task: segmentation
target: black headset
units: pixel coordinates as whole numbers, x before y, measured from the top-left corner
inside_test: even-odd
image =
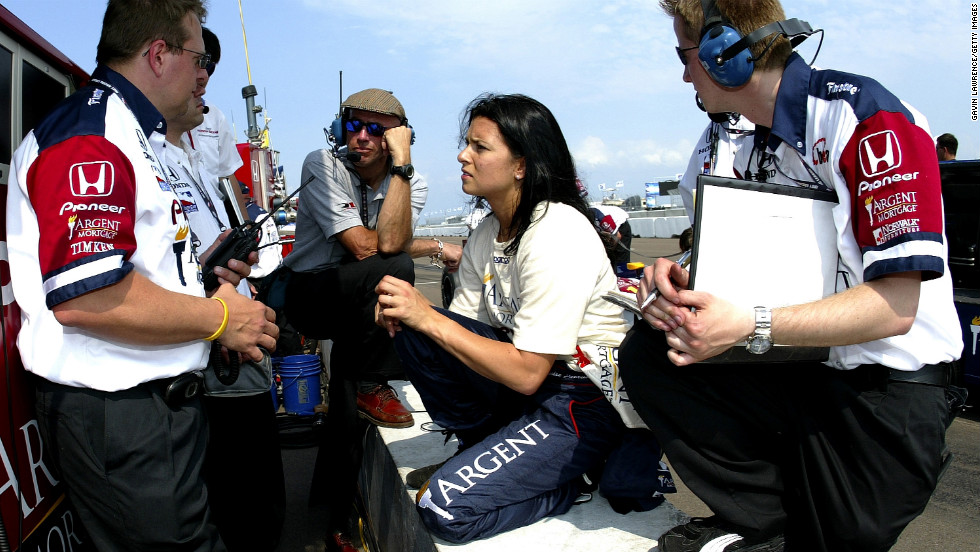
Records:
[[[759,58],[753,58],[749,48],[774,33],[789,39],[791,46],[795,47],[809,36],[819,31],[814,31],[808,23],[795,18],[771,23],[764,26],[743,37],[721,13],[714,0],[701,0],[704,17],[704,24],[700,33],[698,57],[705,70],[714,81],[724,87],[738,87],[748,82],[754,70],[754,63]],[[775,41],[775,36],[767,48]]]

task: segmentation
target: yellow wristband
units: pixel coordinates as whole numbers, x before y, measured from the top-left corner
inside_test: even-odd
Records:
[[[216,297],[211,298],[218,301],[222,304],[223,308],[223,320],[219,328],[210,336],[204,339],[206,341],[213,341],[219,338],[223,334],[227,327],[229,320],[229,311],[227,303],[223,299]]]

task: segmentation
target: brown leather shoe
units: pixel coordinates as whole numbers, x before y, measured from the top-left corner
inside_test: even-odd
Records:
[[[396,428],[405,428],[410,427],[415,423],[412,414],[404,407],[391,387],[386,385],[379,385],[367,393],[357,392],[357,400],[358,414],[372,423],[381,427]]]
[[[359,552],[358,548],[354,546],[350,537],[344,533],[340,532],[330,534],[327,538],[326,546],[327,552]]]

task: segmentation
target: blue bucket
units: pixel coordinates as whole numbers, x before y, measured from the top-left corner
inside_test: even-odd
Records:
[[[287,414],[302,415],[313,415],[315,406],[321,403],[320,384],[321,361],[318,355],[293,355],[283,357],[279,365],[279,372],[282,383],[283,405]]]

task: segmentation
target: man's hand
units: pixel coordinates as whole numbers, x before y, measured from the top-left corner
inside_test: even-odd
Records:
[[[442,261],[450,273],[458,271],[462,253],[462,248],[461,246],[449,243],[444,243],[442,254]]]
[[[646,267],[637,293],[638,304],[642,304],[649,293],[656,289],[660,295],[654,302],[643,311],[643,318],[655,328],[665,331],[671,331],[684,323],[689,311],[678,307],[680,300],[679,291],[687,288],[689,280],[689,272],[677,263],[666,258],[659,258],[651,265]]]
[[[679,306],[674,307],[685,312],[684,322],[666,333],[666,342],[671,348],[668,352],[669,360],[680,367],[707,359],[722,353],[752,333],[755,328],[754,310],[738,307],[709,293],[681,289],[678,293]]]
[[[275,312],[260,302],[245,297],[237,292],[234,286],[222,284],[215,293],[213,297],[219,297],[225,301],[228,306],[229,320],[226,329],[217,340],[224,346],[231,350],[240,352],[251,360],[258,362],[262,360],[263,354],[259,347],[274,352],[279,334],[279,330],[275,322]]]
[[[218,278],[219,285],[223,283],[229,283],[234,286],[237,286],[241,280],[247,278],[251,271],[251,265],[258,263],[258,251],[252,251],[245,262],[234,259],[230,259],[227,267],[218,266],[214,267],[214,273]],[[227,229],[219,235],[217,239],[200,255],[200,260],[203,264],[211,255],[220,243],[226,239],[231,233],[233,229]]]
[[[385,131],[384,138],[382,142],[383,147],[389,152],[394,166],[399,166],[411,163],[411,157],[410,150],[412,129],[407,126],[404,125],[396,127],[390,128]]]

